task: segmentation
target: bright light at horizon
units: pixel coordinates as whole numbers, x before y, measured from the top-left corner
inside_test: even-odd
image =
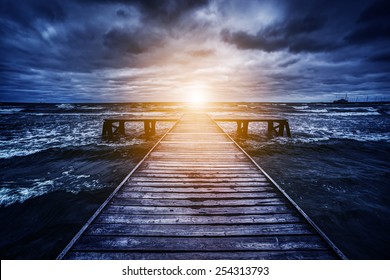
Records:
[[[207,102],[209,99],[210,91],[208,86],[204,84],[194,84],[189,86],[184,89],[184,93],[186,97],[186,101],[191,104],[199,106],[200,105]]]

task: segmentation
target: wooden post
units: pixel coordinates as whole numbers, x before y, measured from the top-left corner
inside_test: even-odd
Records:
[[[149,135],[149,122],[150,121],[146,120],[144,122],[144,127],[145,135]]]
[[[119,121],[118,132],[119,135],[123,135],[123,136],[127,135],[125,133],[125,122],[123,121]]]
[[[241,135],[242,134],[241,123],[243,122],[239,121],[236,121],[237,125],[237,135]]]
[[[105,120],[103,124],[102,136],[104,136],[111,137],[113,133],[112,130],[112,122],[107,120]]]
[[[247,136],[248,134],[248,127],[249,121],[243,121],[239,120],[241,121],[236,121],[237,125],[237,135],[240,136]]]
[[[243,136],[247,136],[248,135],[248,131],[249,121],[244,121],[243,124],[242,130]]]
[[[145,135],[149,136],[154,135],[155,135],[156,128],[155,130],[155,128],[156,120],[146,120],[144,121],[144,125]]]
[[[285,126],[286,124],[286,131],[287,137],[290,137],[291,139],[291,135],[288,121],[287,120]]]
[[[278,127],[277,135],[279,136],[283,136],[284,132],[284,129],[285,125],[284,121],[280,121]]]
[[[273,136],[273,132],[274,128],[273,125],[273,121],[269,121],[267,122],[268,124],[268,129],[267,131],[268,137],[272,137]]]
[[[156,120],[151,120],[150,125],[151,123],[151,135],[155,135],[156,131],[156,127],[155,129],[156,125]]]

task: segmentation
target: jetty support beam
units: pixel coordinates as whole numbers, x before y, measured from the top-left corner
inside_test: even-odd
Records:
[[[150,136],[155,135],[156,131],[155,127],[156,125],[156,120],[145,120],[144,123],[144,127],[145,135]]]
[[[286,120],[270,120],[266,122],[268,122],[268,126],[267,133],[269,137],[278,136],[284,136],[284,131],[286,131],[286,135],[287,137],[291,137],[291,134],[288,121]]]
[[[125,122],[120,120],[118,121],[105,120],[103,124],[102,135],[103,136],[108,137],[121,136],[119,135],[125,136]]]
[[[138,118],[116,119],[104,119],[102,131],[102,137],[112,138],[120,136],[126,136],[125,127],[125,122],[144,122],[144,131],[146,136],[152,136],[156,134],[156,121],[170,122],[174,122],[178,121],[178,118],[166,118],[160,117],[158,118]]]
[[[271,118],[260,118],[238,117],[234,117],[230,118],[214,118],[213,120],[217,122],[236,122],[237,126],[237,135],[243,137],[248,136],[249,124],[251,122],[264,122],[268,124],[267,133],[269,137],[280,136],[284,136],[291,137],[291,134],[288,121],[287,119]]]
[[[243,136],[244,137],[248,135],[248,131],[249,121],[243,121],[239,120],[235,123],[237,123],[237,133],[239,136]]]

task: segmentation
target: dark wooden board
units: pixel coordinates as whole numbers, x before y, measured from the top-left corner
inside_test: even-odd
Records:
[[[196,199],[216,199],[220,200],[227,199],[248,199],[269,198],[282,197],[281,195],[275,192],[265,192],[267,191],[259,192],[232,192],[226,193],[194,192],[190,193],[174,192],[158,192],[160,193],[152,192],[139,192],[125,191],[121,191],[114,197],[125,199],[183,199],[187,200]]]
[[[204,207],[227,206],[250,206],[273,205],[286,205],[287,201],[283,198],[269,198],[247,199],[244,198],[240,199],[235,198],[233,199],[220,199],[204,198],[182,199],[136,199],[119,197],[115,197],[110,201],[114,205],[151,206],[158,206],[181,207]]]
[[[279,251],[238,251],[213,252],[198,252],[194,251],[182,252],[167,252],[163,251],[157,252],[110,252],[100,251],[96,252],[84,251],[74,251],[70,252],[67,259],[92,260],[90,259],[103,260],[332,260],[337,257],[333,252],[329,252],[329,250],[323,250],[312,251],[304,250],[300,251],[294,250],[287,251],[283,250]]]
[[[111,236],[91,236],[85,235],[80,238],[80,242],[74,245],[74,250],[103,251],[110,251],[114,250],[121,251],[135,250],[144,251],[236,251],[251,251],[296,250],[322,250],[327,249],[327,245],[319,236],[315,235],[281,236],[276,236],[232,237],[191,237],[141,237]]]
[[[94,224],[89,227],[85,234],[88,235],[96,235],[103,236],[107,235],[112,236],[151,236],[192,237],[198,237],[207,236],[214,237],[237,236],[248,236],[301,235],[315,234],[314,230],[307,226],[307,224],[297,223],[291,224],[273,224],[253,225],[249,224],[243,225],[200,225],[196,224],[188,225],[189,224],[181,225],[171,225],[164,227],[160,225],[146,225],[110,224]]]
[[[148,186],[135,186],[127,185],[122,187],[122,190],[128,192],[148,192],[152,193],[157,192],[164,192],[168,193],[172,192],[191,193],[196,193],[200,192],[205,193],[211,193],[215,194],[220,193],[227,193],[234,192],[241,193],[261,191],[272,191],[273,189],[271,188],[269,183],[265,183],[263,186],[247,187],[196,187],[198,188],[190,187],[170,187]]]
[[[121,215],[103,214],[99,215],[95,222],[99,223],[146,224],[157,224],[161,225],[180,224],[185,225],[198,224],[211,224],[215,225],[220,224],[260,224],[264,223],[268,224],[279,223],[290,223],[305,222],[299,215],[288,213],[286,214],[270,214],[254,215],[256,214],[248,215],[182,215],[173,215],[169,214],[163,215],[158,215],[154,214],[148,215]]]
[[[291,207],[287,205],[265,206],[243,206],[231,207],[233,206],[224,207],[220,206],[216,207],[201,207],[197,206],[187,207],[171,207],[155,206],[157,207],[149,206],[121,206],[109,204],[106,208],[104,213],[108,213],[121,215],[122,214],[126,215],[131,214],[198,214],[212,215],[243,214],[255,214],[278,213],[291,213],[292,211]]]

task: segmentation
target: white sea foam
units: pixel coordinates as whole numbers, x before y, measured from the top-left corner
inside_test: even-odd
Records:
[[[89,179],[91,175],[83,174],[80,175],[74,174],[74,170],[71,166],[69,170],[65,171],[58,177],[51,179],[30,179],[26,180],[25,184],[30,185],[30,187],[23,187],[13,186],[0,188],[0,206],[8,206],[17,203],[22,203],[29,199],[34,198],[56,191],[60,190],[76,194],[82,191],[89,191],[103,188],[107,185],[102,184],[98,179]]]
[[[332,111],[368,111],[375,112],[378,110],[372,107],[332,107],[328,109]]]
[[[18,134],[11,138],[0,138],[0,158],[6,159],[8,158],[32,155],[32,154],[52,148],[62,148],[88,145],[97,143],[97,139],[101,139],[101,125],[99,121],[96,121],[77,122],[71,125],[68,123],[53,123],[50,125],[39,127],[35,126]]]
[[[70,110],[75,108],[75,106],[71,104],[66,104],[67,103],[63,104],[59,104],[55,106],[59,109]]]
[[[326,110],[317,109],[319,110],[306,110],[302,111],[299,113],[290,113],[286,115],[286,117],[291,116],[309,116],[312,118],[318,115],[323,116],[331,116],[335,117],[339,116],[342,117],[346,117],[351,116],[349,117],[362,116],[375,116],[382,115],[378,112],[373,112],[369,111],[365,112],[330,112],[325,109]]]
[[[305,109],[303,110],[302,111],[302,112],[317,113],[328,113],[328,110],[326,109]]]
[[[23,108],[19,108],[15,107],[6,108],[2,107],[4,108],[0,108],[0,114],[12,114],[20,112],[24,109]]]
[[[376,112],[334,112],[334,113],[332,112],[326,115],[331,116],[364,116],[372,116],[381,115],[381,114],[375,111]]]
[[[309,109],[309,106],[292,106],[294,109],[299,110]]]
[[[105,109],[104,107],[100,106],[90,106],[84,105],[86,106],[81,106],[77,109],[93,110],[101,110]]]
[[[27,156],[38,152],[42,150],[40,149],[19,149],[15,148],[15,149],[6,150],[0,149],[0,159],[6,159],[14,157]]]

